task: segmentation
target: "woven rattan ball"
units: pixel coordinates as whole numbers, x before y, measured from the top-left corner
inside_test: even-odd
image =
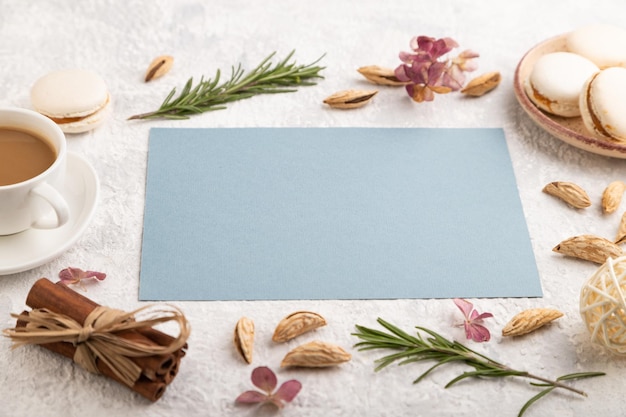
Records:
[[[592,341],[599,343],[615,354],[626,355],[626,256],[614,259],[608,258],[606,262],[591,276],[582,288],[580,299],[580,313],[591,335]]]

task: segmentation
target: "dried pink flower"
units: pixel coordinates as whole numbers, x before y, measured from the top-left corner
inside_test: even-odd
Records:
[[[249,404],[261,404],[270,403],[279,408],[283,408],[286,402],[290,402],[294,399],[301,389],[301,383],[296,380],[290,380],[283,383],[276,392],[273,392],[277,385],[277,378],[274,372],[269,367],[257,367],[252,371],[251,378],[253,384],[265,392],[254,391],[256,390],[250,390],[243,393],[236,399],[236,403]]]
[[[83,280],[88,279],[94,278],[99,281],[106,279],[106,274],[104,273],[93,271],[84,271],[79,268],[68,267],[59,272],[60,282],[65,285],[69,285],[78,284],[83,290],[85,289],[84,285]]]
[[[407,83],[406,90],[413,100],[417,102],[430,101],[434,100],[435,93],[444,94],[461,89],[465,81],[465,72],[473,71],[478,67],[475,59],[480,55],[470,50],[465,50],[456,57],[451,59],[442,59],[447,53],[458,46],[457,42],[450,38],[437,39],[425,36],[420,36],[412,39],[410,45],[413,52],[400,52],[399,57],[403,63],[395,69],[395,76],[401,81]]]
[[[444,94],[451,91],[450,88],[442,84],[442,76],[446,69],[445,64],[439,62],[429,63],[426,62],[419,65],[413,66],[406,65],[398,67],[395,71],[395,75],[401,81],[410,83],[406,85],[406,90],[415,102],[431,101],[434,99],[434,93]]]
[[[475,59],[479,57],[479,54],[470,50],[465,50],[458,55],[457,57],[452,59],[448,70],[443,74],[444,83],[452,88],[453,91],[457,91],[461,89],[466,81],[465,72],[470,72],[477,69],[478,65]]]
[[[463,325],[464,326],[467,339],[471,339],[477,342],[485,342],[490,340],[490,333],[488,329],[481,324],[483,319],[493,317],[493,314],[487,312],[479,314],[474,308],[472,303],[464,299],[454,298],[454,302],[464,315],[465,319]]]
[[[401,60],[406,63],[421,62],[434,62],[447,53],[458,46],[457,42],[450,38],[437,39],[426,36],[419,36],[412,39],[410,43],[410,47],[416,53],[410,54],[412,53],[401,52],[400,55]]]

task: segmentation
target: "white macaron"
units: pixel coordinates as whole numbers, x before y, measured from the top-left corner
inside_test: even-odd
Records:
[[[620,67],[612,67],[603,70],[590,77],[583,87],[580,99],[580,106],[582,119],[586,128],[597,137],[617,141],[626,141],[626,97],[626,68]]]
[[[593,62],[581,56],[568,52],[553,52],[541,56],[535,63],[528,78],[525,82],[524,86],[529,99],[540,109],[552,114],[565,117],[575,117],[580,116],[579,103],[579,95],[586,80],[599,69]]]
[[[80,69],[66,69],[52,72],[38,79],[31,88],[31,102],[36,111],[50,118],[58,124],[62,131],[69,133],[79,133],[91,130],[101,125],[110,111],[111,99],[104,81],[96,72]]]
[[[567,50],[582,56],[594,62],[598,67],[602,69],[614,66],[622,66],[626,67],[626,30],[619,27],[606,24],[593,24],[581,27],[571,32],[566,35],[566,46]]]

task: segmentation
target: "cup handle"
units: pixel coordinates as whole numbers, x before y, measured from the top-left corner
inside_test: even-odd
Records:
[[[63,226],[69,219],[69,214],[70,210],[66,201],[56,189],[47,183],[42,183],[31,190],[31,192],[47,201],[54,210],[56,214],[56,221],[46,218],[40,219],[32,225],[33,228],[46,229],[51,229]]]

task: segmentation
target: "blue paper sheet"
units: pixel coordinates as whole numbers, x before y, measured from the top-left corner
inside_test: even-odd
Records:
[[[232,128],[182,129],[154,128],[150,131],[139,299],[144,300],[370,299],[478,297],[534,297],[543,295],[507,146],[502,129],[356,128]]]

